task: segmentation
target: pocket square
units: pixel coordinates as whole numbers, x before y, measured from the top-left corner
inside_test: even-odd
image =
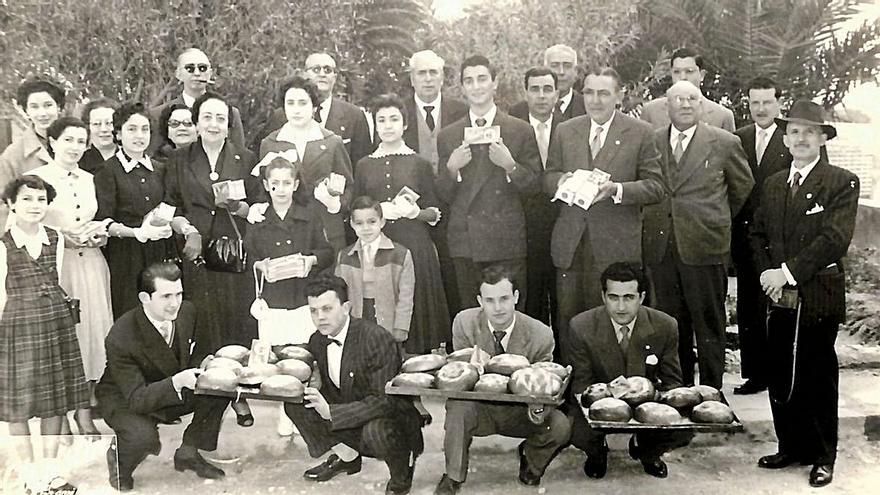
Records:
[[[349,144],[351,142],[351,138],[342,138],[343,144]],[[345,128],[341,129],[344,130],[344,129]]]
[[[824,211],[824,207],[818,203],[816,203],[811,209],[806,212],[806,215],[811,215],[820,213]]]

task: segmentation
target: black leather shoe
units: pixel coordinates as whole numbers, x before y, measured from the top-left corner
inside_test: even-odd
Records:
[[[112,447],[107,449],[106,456],[108,471],[108,480],[111,487],[120,492],[127,492],[133,490],[134,485],[132,475],[118,472],[118,468],[116,452]]]
[[[750,379],[740,386],[734,387],[733,392],[736,395],[749,395],[759,393],[764,391],[768,388],[766,384],[761,383],[755,380]]]
[[[518,479],[521,484],[528,486],[538,486],[541,482],[541,475],[535,475],[529,467],[529,465],[524,453],[525,442],[521,442],[518,447],[519,467],[519,472]]]
[[[595,479],[601,479],[607,474],[607,456],[608,450],[607,446],[603,446],[600,454],[592,455],[588,455],[583,467],[584,474],[588,477]]]
[[[174,469],[180,472],[188,470],[194,471],[199,477],[207,479],[218,479],[225,476],[224,471],[209,463],[196,451],[193,453],[188,453],[179,449],[175,452],[174,459]]]
[[[668,475],[668,471],[666,463],[659,458],[652,459],[640,459],[645,473],[658,478],[666,478]]]
[[[758,461],[758,467],[766,469],[781,469],[792,465],[798,463],[798,460],[793,456],[783,453],[777,453],[775,454],[761,457]]]
[[[408,467],[408,472],[404,480],[400,480],[390,479],[385,488],[385,495],[407,495],[411,489],[415,465]]]
[[[458,492],[460,488],[462,483],[451,479],[448,475],[444,473],[440,481],[434,491],[434,495],[454,495]]]
[[[361,455],[349,462],[344,462],[335,454],[331,454],[324,462],[305,471],[303,477],[307,480],[321,482],[329,480],[343,472],[349,475],[355,474],[361,471],[362,465],[362,460]]]
[[[834,468],[833,464],[815,464],[810,472],[809,481],[810,486],[815,487],[822,487],[831,483],[833,479],[833,472]]]

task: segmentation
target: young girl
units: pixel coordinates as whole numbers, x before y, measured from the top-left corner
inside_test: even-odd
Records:
[[[89,406],[89,395],[73,317],[59,282],[64,256],[64,239],[58,232],[41,224],[54,197],[55,189],[40,177],[29,175],[14,180],[4,191],[4,198],[14,215],[14,223],[0,240],[0,421],[8,422],[10,434],[18,437],[17,453],[22,463],[20,473],[31,491],[36,493],[46,488],[44,473],[53,474],[51,484],[54,488],[67,483],[58,476],[61,468],[57,460],[62,421],[68,411]],[[30,444],[28,419],[39,416],[41,425],[43,462],[35,463],[34,447]]]

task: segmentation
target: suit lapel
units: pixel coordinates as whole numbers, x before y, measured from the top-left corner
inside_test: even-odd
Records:
[[[361,335],[359,321],[350,316],[349,327],[341,358],[340,369],[340,392],[342,397],[348,397],[350,396],[354,378],[354,368],[357,361],[357,354],[362,347],[360,343]]]
[[[763,179],[789,166],[787,158],[788,151],[783,142],[783,133],[781,128],[777,128],[770,139],[764,153],[759,170],[763,173]]]
[[[820,160],[800,186],[794,198],[789,198],[787,202],[786,213],[786,220],[787,230],[796,231],[807,211],[813,207],[817,202],[822,187],[824,175],[827,168],[827,162]]]
[[[593,165],[593,168],[599,168],[608,173],[612,173],[614,162],[614,158],[618,150],[622,136],[628,128],[628,124],[624,122],[620,115],[616,115],[609,128],[603,145],[596,158],[596,164]]]
[[[682,163],[679,164],[677,173],[673,179],[672,190],[676,190],[707,161],[711,151],[714,140],[716,140],[704,123],[698,123],[697,128],[682,158]]]
[[[213,195],[212,181],[209,176],[210,172],[210,165],[200,139],[190,145],[189,152],[189,173],[195,177],[195,182],[212,195]]]
[[[194,328],[191,319],[179,317],[174,323],[174,337],[178,345],[178,363],[181,368],[185,368],[190,364],[191,352],[191,346],[193,338],[193,332]]]
[[[306,145],[301,162],[302,163],[314,163],[315,159],[323,154],[327,151],[327,146],[325,141],[326,137],[318,141],[309,141]]]
[[[166,376],[171,376],[178,372],[182,365],[175,356],[172,350],[166,343],[158,331],[147,318],[142,309],[136,315],[138,337],[141,341],[141,349],[146,358],[150,361]],[[185,351],[188,353],[188,344]]]
[[[637,314],[635,325],[631,332],[631,336],[626,360],[627,370],[627,376],[644,376],[645,372],[645,366],[644,359],[649,355],[655,353],[651,346],[646,342],[655,331],[648,320],[647,312],[644,308],[640,308]]]
[[[608,373],[610,380],[626,373],[626,367],[623,352],[618,341],[610,319],[604,312],[599,312],[597,316],[599,319],[596,338],[597,342],[596,349],[606,349],[608,352],[602,352],[601,357],[605,364],[604,368]]]
[[[491,356],[495,356],[494,337],[488,325],[488,320],[484,312],[481,310],[479,314],[479,319],[477,333],[474,340],[481,350],[485,351]]]

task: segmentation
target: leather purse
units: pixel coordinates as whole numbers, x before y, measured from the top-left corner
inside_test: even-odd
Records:
[[[247,259],[247,254],[244,248],[243,239],[234,219],[232,215],[228,210],[224,210],[228,216],[235,233],[235,237],[230,237],[226,235],[218,236],[213,236],[215,217],[212,223],[212,236],[209,240],[203,254],[206,269],[219,272],[242,273],[246,271]]]

